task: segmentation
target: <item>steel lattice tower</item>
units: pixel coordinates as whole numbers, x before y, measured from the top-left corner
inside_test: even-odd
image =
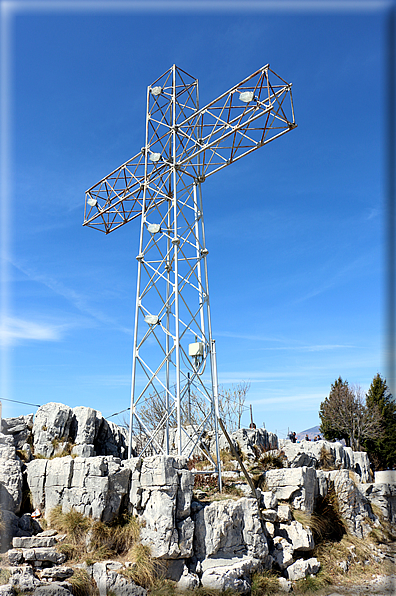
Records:
[[[209,428],[215,432],[217,458],[211,460],[221,479],[217,434],[218,396],[215,344],[212,336],[209,297],[207,259],[208,251],[205,239],[201,185],[211,175],[296,127],[290,86],[266,65],[202,108],[198,105],[198,81],[174,65],[147,89],[146,134],[145,145],[139,153],[88,190],[86,194],[84,225],[109,233],[133,219],[140,218],[140,231],[133,353],[130,419],[129,457],[134,449],[136,455],[176,452],[189,457],[199,445],[203,432]],[[140,414],[149,395],[161,409],[154,412],[151,424]]]

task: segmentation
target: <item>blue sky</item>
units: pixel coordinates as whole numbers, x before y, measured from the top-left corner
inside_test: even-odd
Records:
[[[84,191],[137,152],[144,143],[146,87],[174,63],[199,80],[201,106],[267,63],[283,78],[292,83],[297,129],[210,178],[203,186],[213,331],[217,346],[219,381],[226,387],[244,380],[251,383],[247,403],[252,403],[256,422],[283,436],[289,427],[297,432],[317,424],[319,405],[339,375],[367,389],[374,375],[385,370],[384,266],[385,262],[384,161],[384,46],[385,3],[331,3],[331,11],[315,4],[288,3],[284,11],[262,2],[247,6],[218,2],[209,10],[204,3],[185,4],[147,3],[145,9],[127,1],[120,10],[120,3],[41,3],[2,4],[3,32],[7,30],[7,44],[3,41],[2,52],[9,76],[2,104],[9,107],[2,159],[9,172],[3,185],[3,253],[2,398],[41,404],[51,401],[95,407],[107,416],[129,406],[138,227],[133,221],[108,236],[82,226]],[[3,400],[3,417],[36,411],[31,407]]]

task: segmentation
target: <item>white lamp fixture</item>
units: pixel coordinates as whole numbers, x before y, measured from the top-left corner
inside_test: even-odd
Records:
[[[240,93],[239,98],[242,102],[247,103],[248,103],[253,100],[254,96],[254,93],[249,91],[244,92]]]
[[[158,86],[156,86],[152,88],[151,87],[150,91],[153,96],[156,97],[160,95],[162,91],[162,87]]]
[[[161,154],[160,153],[156,153],[152,152],[150,155],[149,159],[154,163],[158,162],[160,160],[161,156]]]
[[[160,224],[156,224],[152,223],[153,224],[148,224],[147,228],[148,230],[151,234],[155,234],[159,232],[160,232],[161,228]]]
[[[98,201],[94,198],[90,198],[87,200],[87,204],[92,207],[95,207],[97,205]]]
[[[159,318],[157,315],[153,315],[149,314],[144,317],[144,321],[149,325],[155,325],[159,323]]]

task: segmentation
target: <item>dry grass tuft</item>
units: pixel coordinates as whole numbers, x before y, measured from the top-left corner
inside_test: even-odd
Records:
[[[63,513],[61,504],[53,509],[50,514],[50,525],[59,531],[67,534],[73,544],[78,544],[84,538],[92,523],[90,519],[86,517],[81,513],[72,508],[69,512]]]
[[[68,580],[72,587],[73,595],[76,596],[98,596],[99,594],[98,590],[95,584],[86,571],[82,569],[75,569],[72,577]]]
[[[324,446],[323,445],[320,452],[319,463],[319,467],[324,470],[334,470],[336,469],[335,464],[335,458],[331,451]]]
[[[0,585],[3,585],[8,584],[9,580],[9,579],[11,576],[11,571],[8,569],[0,569]]]
[[[305,578],[296,581],[293,586],[293,591],[296,595],[309,594],[313,594],[321,591],[327,587],[332,583],[330,576],[320,571],[318,575],[314,576],[310,576],[310,575]]]
[[[123,516],[110,524],[84,517],[81,513],[73,509],[66,513],[62,513],[62,509],[60,505],[51,511],[50,520],[51,526],[68,536],[68,541],[58,544],[58,550],[66,555],[69,560],[85,560],[88,565],[104,559],[126,554],[140,540],[140,525],[137,519],[132,516]]]
[[[280,587],[278,579],[278,575],[272,571],[262,571],[264,572],[253,574],[252,579],[251,596],[264,596],[279,593]]]
[[[130,567],[122,571],[123,575],[132,579],[136,583],[147,589],[151,588],[154,584],[156,579],[160,578],[163,573],[163,569],[161,563],[153,559],[151,555],[150,547],[137,542],[132,547],[128,553],[128,559],[133,563]]]

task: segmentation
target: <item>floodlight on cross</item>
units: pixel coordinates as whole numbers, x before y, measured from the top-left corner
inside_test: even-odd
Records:
[[[202,449],[221,478],[217,422],[219,411],[215,343],[212,335],[210,311],[207,260],[208,251],[205,236],[201,187],[208,177],[296,127],[290,85],[266,65],[200,109],[198,99],[198,81],[174,65],[147,89],[146,134],[144,147],[133,157],[86,191],[84,225],[109,233],[130,221],[139,218],[140,236],[137,258],[137,286],[135,312],[128,455],[174,454],[190,456],[198,449]],[[206,450],[203,439],[210,431],[216,447],[216,459]]]

